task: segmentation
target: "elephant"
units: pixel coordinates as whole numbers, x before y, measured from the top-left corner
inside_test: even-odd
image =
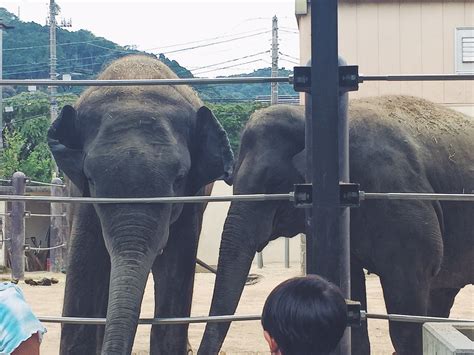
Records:
[[[202,195],[206,185],[229,176],[233,167],[233,155],[226,133],[211,111],[205,106],[189,86],[161,86],[91,87],[83,93],[74,106],[64,106],[48,132],[48,143],[59,168],[72,182],[83,197],[127,198],[166,197]],[[73,217],[63,312],[63,316],[84,317],[106,317],[106,326],[64,324],[62,328],[60,354],[130,354],[137,327],[142,299],[149,272],[153,272],[155,299],[155,317],[187,317],[190,313],[198,239],[203,213],[203,204],[94,203],[77,205],[72,209]],[[151,56],[133,55],[120,58],[110,64],[99,76],[98,80],[123,79],[177,79],[176,75],[164,64]],[[188,325],[152,325],[149,347],[151,354],[186,354]]]
[[[469,202],[437,201],[366,200],[357,208],[351,209],[350,225],[351,247],[351,298],[361,302],[362,309],[367,309],[364,268],[380,277],[388,313],[448,317],[456,295],[463,286],[474,283],[474,204]],[[350,182],[359,183],[361,191],[374,192],[474,193],[474,122],[467,116],[426,100],[409,96],[391,95],[351,100],[349,104],[349,126]],[[251,116],[242,133],[241,144],[232,179],[234,194],[285,193],[292,191],[295,184],[304,182],[306,154],[304,147],[305,128],[304,107],[277,105],[257,111]],[[234,314],[240,298],[245,280],[256,251],[260,251],[272,240],[281,236],[290,237],[305,231],[305,212],[288,201],[235,202],[231,204],[225,223],[220,248],[216,279],[210,312],[211,316]],[[392,342],[398,355],[422,354],[421,325],[391,322],[389,326]],[[207,324],[198,354],[217,354],[229,329],[229,323]],[[370,354],[367,327],[365,323],[362,327],[352,329],[352,354]]]

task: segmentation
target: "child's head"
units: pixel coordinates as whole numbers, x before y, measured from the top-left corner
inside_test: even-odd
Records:
[[[278,351],[284,355],[303,355],[326,354],[335,349],[341,338],[347,325],[347,306],[339,288],[319,276],[309,275],[305,277],[296,277],[283,282],[270,293],[264,305],[262,317],[262,325],[265,332],[265,337],[273,354]]]

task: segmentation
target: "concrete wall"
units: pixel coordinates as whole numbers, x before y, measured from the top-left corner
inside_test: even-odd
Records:
[[[198,249],[198,258],[210,265],[217,265],[221,236],[225,220],[230,204],[226,202],[221,202],[217,203],[209,203],[204,215],[203,226]],[[264,263],[279,263],[284,264],[284,238],[280,238],[268,244],[268,246],[262,251]],[[297,236],[290,239],[290,259],[291,263],[300,263],[300,237]],[[232,187],[219,180],[214,185],[212,195],[232,195]],[[256,263],[256,258],[253,262]]]
[[[474,0],[339,0],[339,51],[349,64],[359,64],[359,72],[367,75],[374,74],[455,74],[455,28],[460,27],[474,27]],[[434,102],[441,103],[470,115],[474,117],[474,81],[463,81],[449,82],[369,82],[361,84],[359,91],[351,93],[351,97],[372,96],[388,94],[407,94],[425,98]],[[300,33],[300,63],[305,66],[310,57],[310,8],[308,14],[297,16]]]

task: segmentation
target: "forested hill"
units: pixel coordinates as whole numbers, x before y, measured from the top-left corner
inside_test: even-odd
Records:
[[[5,31],[3,37],[3,77],[11,79],[49,78],[49,27],[32,22],[23,22],[4,8],[0,8],[0,19],[6,24],[14,27],[14,29]],[[83,30],[72,32],[58,27],[57,32],[57,71],[59,75],[66,74],[72,74],[73,79],[85,79],[94,78],[107,63],[122,56],[134,53],[143,53],[132,48],[123,47],[102,37],[98,37],[89,31]],[[204,100],[220,101],[235,100],[252,100],[257,96],[270,95],[270,84],[252,84],[250,85],[220,85],[196,86],[195,88]],[[159,55],[160,60],[164,61],[179,77],[186,78],[193,77],[192,73],[177,62],[163,55]],[[270,68],[256,70],[252,73],[237,75],[238,76],[271,76]],[[283,95],[295,94],[290,84],[279,84],[279,93]],[[5,88],[5,96],[11,96],[26,88]],[[282,69],[278,75],[289,76],[290,71]],[[74,88],[75,93],[82,88]]]

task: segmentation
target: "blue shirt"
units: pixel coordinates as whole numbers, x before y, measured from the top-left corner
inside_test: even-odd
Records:
[[[39,321],[33,313],[30,307],[26,302],[22,291],[18,286],[10,282],[0,282],[0,354],[9,354],[15,350],[21,343],[29,338],[34,334],[39,333],[40,341],[44,333],[46,333],[46,329]]]

